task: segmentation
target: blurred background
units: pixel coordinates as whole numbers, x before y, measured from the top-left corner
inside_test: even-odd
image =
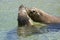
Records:
[[[15,34],[14,36],[15,33],[14,31],[13,34],[14,32],[13,36],[13,37],[11,37],[12,33],[10,33],[10,35],[11,36],[7,36],[7,32],[8,34],[9,35],[8,31],[9,33],[11,30],[15,30],[17,27],[17,17],[18,11],[18,7],[22,4],[28,7],[35,7],[41,9],[46,12],[52,15],[56,16],[60,16],[60,0],[0,0],[0,40],[14,40],[18,40],[17,36],[15,39],[14,38],[15,35],[16,36]],[[60,32],[56,32],[58,33],[50,33],[44,34],[40,34],[39,37],[36,35],[26,38],[23,39],[22,37],[20,40],[60,40],[60,33],[59,35]]]

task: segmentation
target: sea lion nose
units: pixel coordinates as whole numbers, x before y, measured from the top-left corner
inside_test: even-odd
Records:
[[[24,9],[25,9],[25,6],[24,5],[20,5],[19,10]]]

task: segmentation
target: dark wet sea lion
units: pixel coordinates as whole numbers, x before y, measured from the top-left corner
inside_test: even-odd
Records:
[[[55,16],[53,16],[37,8],[32,8],[28,11],[30,11],[28,14],[31,18],[33,21],[43,23],[47,24],[54,23],[60,23],[60,18]]]

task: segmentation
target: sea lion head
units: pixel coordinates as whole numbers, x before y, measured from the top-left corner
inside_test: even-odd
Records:
[[[32,8],[30,9],[28,14],[29,16],[29,18],[30,16],[32,20],[36,22],[37,22],[41,21],[42,23],[41,19],[43,16],[43,15],[40,11],[40,10],[34,7],[35,8]]]

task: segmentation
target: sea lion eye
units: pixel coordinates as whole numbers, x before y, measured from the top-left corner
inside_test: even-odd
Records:
[[[37,11],[33,10],[29,13],[35,14],[36,12]]]
[[[34,13],[35,13],[35,10],[31,11]]]

